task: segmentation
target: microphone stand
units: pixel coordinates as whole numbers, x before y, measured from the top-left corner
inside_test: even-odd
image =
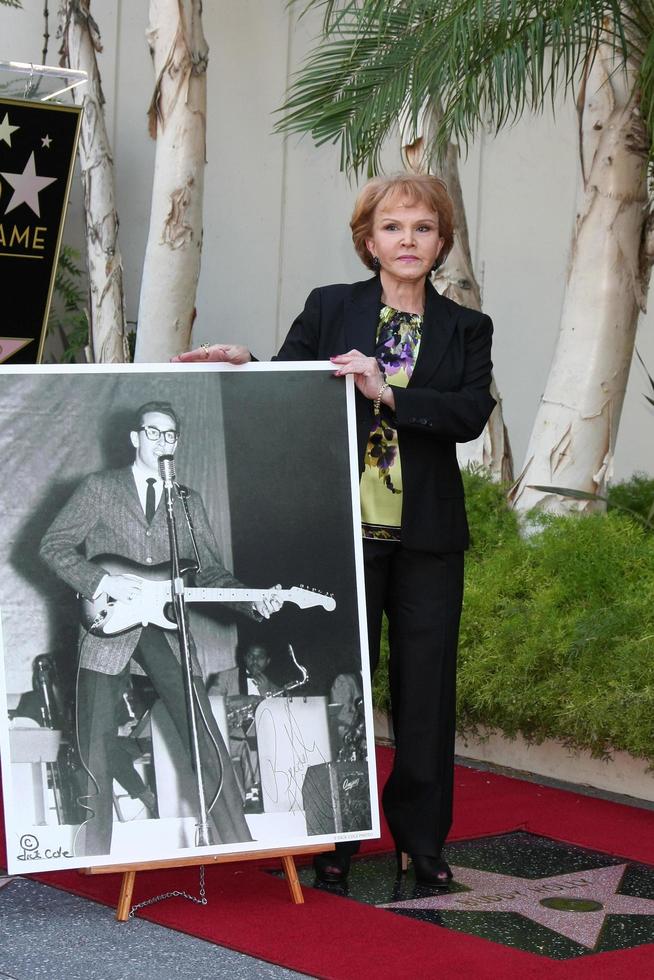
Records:
[[[34,667],[37,684],[43,701],[41,710],[44,727],[53,730],[57,730],[57,723],[55,719],[54,701],[51,688],[51,675],[52,665],[48,655],[43,655],[36,658]],[[58,760],[46,763],[46,770],[50,776],[57,820],[60,825],[64,823],[64,803],[61,774]]]
[[[175,487],[174,461],[171,455],[160,456],[159,464],[164,486],[164,494],[170,546],[171,566],[172,601],[178,627],[180,650],[186,705],[192,768],[195,774],[198,803],[198,817],[195,844],[199,847],[209,846],[213,843],[209,826],[205,794],[204,779],[200,755],[196,709],[193,690],[193,680],[188,621],[183,580],[181,574],[176,522],[173,506],[173,491]]]

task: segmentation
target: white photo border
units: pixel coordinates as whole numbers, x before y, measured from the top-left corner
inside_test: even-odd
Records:
[[[371,826],[368,831],[319,835],[292,835],[273,843],[258,841],[213,845],[209,847],[175,848],[152,858],[152,862],[217,854],[244,854],[269,849],[301,850],[303,846],[355,839],[362,840],[380,837],[380,828],[375,759],[371,677],[369,672],[363,558],[361,534],[355,408],[355,387],[351,376],[340,381],[346,405],[347,431],[347,449],[349,460],[351,529],[357,594],[358,636],[367,746]],[[10,753],[8,716],[5,710],[0,719],[0,751],[8,868],[10,875],[103,865],[136,863],[143,860],[142,853],[94,856],[70,854],[68,847],[44,826],[26,826],[20,819],[20,802],[15,792]],[[141,375],[168,375],[179,379],[196,374],[206,376],[214,374],[306,374],[310,372],[333,375],[334,369],[330,362],[252,362],[241,366],[212,363],[119,365],[4,365],[2,379],[21,376],[44,378],[72,375],[80,377],[122,375],[133,377],[135,388]],[[8,705],[5,671],[8,657],[0,607],[0,704]]]

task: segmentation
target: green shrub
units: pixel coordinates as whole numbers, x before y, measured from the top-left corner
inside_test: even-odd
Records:
[[[609,510],[622,508],[633,511],[645,519],[652,519],[652,509],[654,505],[654,480],[643,473],[635,473],[629,480],[618,483],[610,487],[607,494]]]
[[[466,584],[459,653],[458,719],[460,729],[472,730],[481,725],[500,728],[509,736],[519,732],[536,742],[550,736],[600,756],[618,748],[654,761],[654,537],[643,525],[614,509],[606,516],[547,518],[538,534],[525,540],[518,535],[516,518],[505,506],[502,490],[476,474],[465,477],[473,545],[466,561]],[[382,667],[375,678],[374,695],[380,708],[388,704],[387,671]]]
[[[536,741],[551,736],[601,756],[613,746],[654,760],[654,539],[640,525],[618,514],[552,519],[539,535],[524,541],[518,539],[489,555],[486,561],[468,566],[461,634],[458,706],[460,728],[469,729],[481,724],[501,728],[508,736],[520,732]]]
[[[85,274],[81,265],[81,256],[77,250],[65,244],[61,247],[55,278],[55,288],[48,321],[48,332],[58,336],[62,351],[61,358],[62,362],[72,362],[82,357],[89,342],[89,326],[86,308],[87,304],[87,295],[85,281]]]
[[[490,553],[519,537],[518,516],[506,506],[506,488],[493,482],[481,472],[476,470],[466,470],[462,473],[466,500],[466,507],[470,532],[470,549],[467,554],[467,561],[483,560]]]
[[[389,654],[388,647],[387,623],[385,617],[384,620],[380,648],[380,658],[378,668],[375,673],[372,680],[372,697],[374,706],[383,712],[390,713],[390,696],[388,678],[388,658]]]

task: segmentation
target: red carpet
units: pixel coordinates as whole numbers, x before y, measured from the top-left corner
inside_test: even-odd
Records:
[[[654,975],[654,944],[558,962],[448,930],[313,889],[305,889],[305,905],[292,906],[285,883],[246,863],[207,868],[208,907],[202,909],[180,899],[166,901],[141,913],[150,920],[317,977],[339,980],[376,980],[438,977],[477,980],[556,980],[560,977],[634,980]],[[456,812],[451,841],[521,829],[634,860],[654,864],[654,813],[488,773],[458,767],[455,798]],[[45,883],[115,906],[121,878],[119,874],[85,878],[74,871],[36,876]],[[138,874],[134,901],[175,888],[197,893],[197,869],[176,869]],[[378,749],[379,782],[382,786],[392,758],[390,750]],[[365,851],[391,849],[391,840],[385,828],[382,839],[365,845]]]

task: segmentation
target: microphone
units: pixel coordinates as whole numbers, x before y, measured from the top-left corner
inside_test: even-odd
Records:
[[[174,456],[167,454],[159,457],[159,466],[160,474],[166,488],[170,489],[174,486],[175,480],[175,475]]]

